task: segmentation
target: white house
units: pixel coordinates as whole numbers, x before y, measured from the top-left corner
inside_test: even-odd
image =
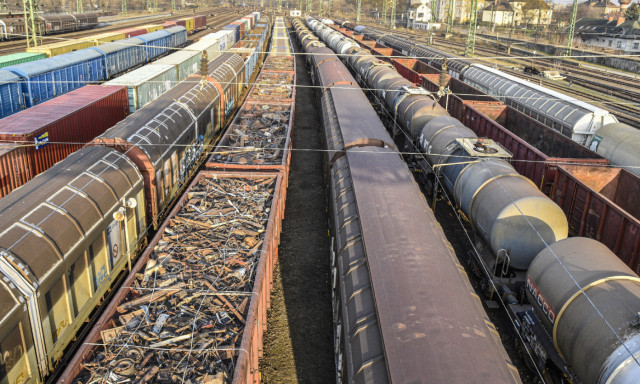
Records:
[[[432,20],[431,4],[426,2],[429,0],[420,0],[420,4],[412,4],[408,14],[407,23],[407,28],[420,29],[431,29],[430,25]]]

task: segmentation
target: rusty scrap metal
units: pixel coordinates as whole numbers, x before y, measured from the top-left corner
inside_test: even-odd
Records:
[[[270,71],[283,72],[281,71],[291,72],[295,71],[294,64],[294,60],[292,56],[278,56],[271,55],[267,59],[263,65],[262,69],[263,73],[266,71]]]
[[[231,381],[239,351],[260,256],[276,182],[275,175],[249,178],[222,176],[220,178],[203,177],[188,191],[181,207],[166,223],[144,267],[135,276],[135,281],[125,301],[118,303],[117,312],[103,332],[100,346],[95,349],[90,361],[83,362],[83,371],[76,379],[76,383],[156,382],[163,383],[200,383],[223,384]],[[257,110],[255,114],[262,124],[280,122],[281,116],[266,117]]]
[[[277,100],[292,99],[294,86],[294,73],[282,72],[265,72],[263,71],[257,79],[256,84],[252,89],[248,97],[250,99],[258,99],[262,100],[269,99]]]
[[[215,153],[213,157],[216,162],[239,164],[281,164],[289,127],[291,111],[291,105],[265,104],[256,102],[246,104],[239,112],[234,124],[230,128],[228,133],[221,143],[220,150]]]

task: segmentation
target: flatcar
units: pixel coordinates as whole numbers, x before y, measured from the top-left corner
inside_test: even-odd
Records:
[[[470,284],[425,199],[397,151],[392,139],[362,90],[336,54],[329,54],[322,43],[309,44],[310,36],[297,20],[293,22],[299,37],[304,37],[311,59],[315,85],[323,90],[320,100],[323,120],[327,176],[330,192],[330,213],[334,243],[332,258],[333,264],[336,371],[338,382],[355,383],[421,382],[427,376],[434,382],[487,382],[516,383],[520,380]],[[460,365],[454,351],[465,351],[465,363]]]
[[[47,15],[39,16],[37,20],[39,30],[42,35],[48,35],[68,32],[93,28],[98,25],[98,15],[90,13],[84,13],[82,14],[73,14]],[[7,19],[0,19],[0,40],[20,39],[25,37],[25,20],[22,18],[9,18]]]
[[[0,380],[4,382],[41,383],[59,364],[63,353],[121,271],[130,267],[137,250],[143,244],[149,223],[155,223],[191,173],[198,157],[225,121],[228,109],[240,99],[244,73],[243,62],[237,55],[225,54],[208,64],[206,76],[192,76],[110,129],[88,146],[69,156],[0,200],[0,212],[3,219],[0,225],[0,269],[3,279],[0,283],[0,296],[6,305],[0,320],[0,347],[3,358],[0,362]]]
[[[436,185],[440,184],[472,224],[476,235],[475,248],[479,250],[475,259],[492,287],[491,292],[498,296],[515,322],[525,356],[548,382],[603,383],[637,383],[640,379],[640,367],[635,357],[640,349],[640,333],[635,326],[640,303],[640,278],[603,245],[594,240],[579,237],[567,239],[568,223],[560,208],[545,196],[528,180],[519,175],[505,159],[509,157],[489,140],[479,138],[461,123],[451,117],[427,95],[416,90],[393,69],[368,53],[355,53],[362,48],[353,47],[349,52],[353,69],[369,87],[376,90],[380,107],[395,111],[392,115],[400,128],[424,155],[414,158],[422,171],[432,176]],[[320,33],[337,50],[337,38],[330,33]],[[431,108],[412,108],[421,102],[431,104]],[[318,23],[313,23],[316,30],[329,28]]]

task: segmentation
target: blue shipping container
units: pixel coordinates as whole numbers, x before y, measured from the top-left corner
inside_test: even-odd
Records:
[[[240,29],[240,25],[234,24],[230,24],[223,27],[223,30],[231,30],[235,32],[235,42],[240,41],[240,34],[241,30]]]
[[[27,108],[79,88],[87,84],[103,80],[104,74],[102,55],[94,50],[84,49],[37,61],[25,63],[4,68],[20,77],[21,90],[23,95],[23,107]]]
[[[104,67],[104,79],[109,79],[115,75],[146,61],[146,54],[144,45],[144,41],[138,38],[129,38],[113,43],[102,44],[96,47],[90,47],[89,49],[97,51],[103,55]]]
[[[22,108],[22,100],[19,82],[20,78],[15,74],[0,68],[0,118],[7,116],[20,111]]]
[[[177,47],[182,45],[187,42],[187,32],[185,27],[181,26],[176,26],[165,29],[164,30],[172,35],[171,41],[172,47]]]
[[[138,36],[145,44],[145,49],[147,54],[146,61],[148,61],[166,52],[171,46],[172,35],[164,30],[159,30],[154,32],[143,35]]]

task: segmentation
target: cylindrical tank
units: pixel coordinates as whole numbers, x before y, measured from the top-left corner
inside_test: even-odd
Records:
[[[527,278],[527,296],[553,339],[555,346],[581,381],[586,384],[640,384],[640,330],[638,324],[640,309],[640,278],[601,242],[586,238],[574,237],[552,244],[538,255],[529,268]]]
[[[598,130],[591,144],[591,149],[596,151],[600,155],[611,161],[612,163],[633,173],[640,176],[640,130],[623,123],[607,124]]]
[[[504,249],[510,257],[509,266],[518,269],[527,269],[534,258],[545,246],[567,237],[568,233],[568,225],[566,217],[560,207],[546,196],[528,179],[514,172],[505,171],[493,173],[495,169],[487,168],[483,174],[479,169],[488,167],[485,161],[468,166],[460,175],[457,181],[458,195],[465,198],[471,195],[471,199],[461,200],[468,216],[479,233],[491,247],[495,255]]]
[[[449,116],[437,116],[425,124],[419,137],[419,144],[422,151],[426,153],[429,161],[432,165],[448,163],[460,163],[468,161],[466,152],[461,148],[455,145],[456,138],[476,138],[476,134],[456,119]],[[445,185],[450,192],[453,192],[455,182],[460,172],[466,164],[462,165],[446,165],[441,168],[441,172],[445,180]]]
[[[394,101],[394,107],[397,111],[398,123],[411,133],[412,139],[417,139],[420,135],[425,125],[437,117],[449,117],[449,113],[434,100],[423,95],[409,95],[405,97],[399,95]],[[477,137],[470,129],[472,137]],[[409,87],[413,86],[409,82]],[[458,122],[461,127],[463,125]]]
[[[384,76],[387,78],[396,78],[399,80],[389,83],[385,88],[385,103],[392,112],[394,108],[394,102],[399,95],[403,87],[412,87],[414,84],[402,77],[398,77],[397,71],[392,70]],[[376,79],[374,86],[375,87],[385,79],[381,77]]]
[[[510,258],[509,265],[517,269],[526,269],[537,254],[547,244],[566,238],[568,234],[568,225],[566,217],[560,207],[538,190],[532,182],[513,171],[511,166],[502,160],[486,161],[468,164],[469,156],[464,149],[454,143],[456,139],[464,138],[473,140],[476,136],[474,132],[464,126],[457,120],[450,117],[436,117],[425,125],[419,140],[421,149],[427,153],[430,164],[454,164],[442,166],[441,170],[446,188],[458,199],[459,204],[480,235],[490,246],[495,256],[502,250],[507,252]]]
[[[360,59],[357,63],[355,68],[360,75],[360,76],[364,76],[371,66],[375,65],[376,64],[378,60],[370,55],[366,55],[366,56]]]
[[[378,60],[379,61],[372,66],[371,65],[365,74],[365,77],[367,84],[370,88],[379,90],[378,84],[383,81],[387,79],[399,77],[398,76],[397,72],[392,69],[389,64]]]
[[[358,46],[353,46],[347,53],[349,54],[348,59],[349,62],[351,66],[354,70],[357,70],[360,61],[369,55],[368,51],[365,50]]]
[[[401,82],[405,82],[407,80],[396,72],[394,76],[390,76],[389,73],[380,72],[378,76],[382,80],[378,81],[376,80],[373,87],[377,95],[380,100],[385,101],[386,99],[387,89],[392,88],[394,84]],[[388,105],[387,108],[391,108]]]

